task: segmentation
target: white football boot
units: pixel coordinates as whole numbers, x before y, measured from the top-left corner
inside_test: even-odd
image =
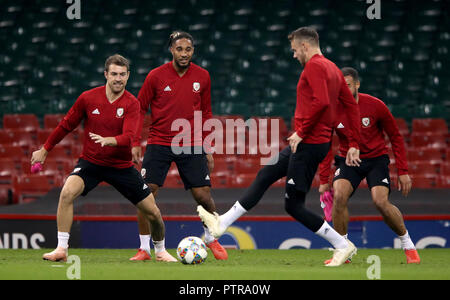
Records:
[[[217,239],[225,233],[226,229],[222,229],[220,225],[220,221],[219,216],[217,213],[212,214],[207,211],[201,206],[200,205],[197,207],[197,211],[199,215],[199,216],[203,222],[208,228],[209,232]]]
[[[331,260],[328,264],[324,265],[330,267],[339,266],[343,264],[350,258],[355,255],[356,255],[357,249],[353,243],[351,241],[347,240],[349,245],[345,248],[341,249],[334,249],[333,252],[334,252],[333,256]]]

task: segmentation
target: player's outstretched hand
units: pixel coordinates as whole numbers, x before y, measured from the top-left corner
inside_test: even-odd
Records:
[[[40,162],[38,163],[44,164],[46,158],[48,154],[48,152],[43,146],[42,148],[38,150],[33,152],[32,154],[31,161],[31,165],[35,165],[33,164]]]
[[[357,166],[359,167],[361,162],[360,157],[359,159],[360,151],[360,150],[353,147],[350,147],[347,153],[346,162],[347,165],[352,167]]]
[[[403,196],[405,196],[406,197],[409,193],[412,187],[412,183],[411,179],[408,174],[404,174],[406,175],[400,175],[398,178],[398,190],[402,192]]]
[[[117,146],[117,142],[115,138],[113,137],[103,137],[101,136],[90,132],[89,135],[91,139],[95,141],[95,143],[100,143],[102,147],[107,146]]]

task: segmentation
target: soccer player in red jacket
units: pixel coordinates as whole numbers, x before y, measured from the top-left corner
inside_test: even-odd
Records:
[[[319,216],[309,210],[305,206],[306,195],[310,188],[319,164],[326,156],[329,149],[337,104],[340,103],[345,107],[350,123],[349,139],[351,148],[348,152],[347,161],[348,165],[355,165],[359,159],[359,129],[358,125],[359,113],[357,104],[346,84],[342,72],[330,61],[323,56],[320,50],[318,33],[311,27],[303,27],[294,31],[288,36],[294,56],[304,67],[297,88],[297,103],[295,113],[295,133],[288,138],[290,146],[281,151],[278,161],[275,165],[264,167],[260,172],[243,199],[239,200],[226,214],[219,216],[215,216],[198,207],[199,214],[202,219],[216,237],[222,235],[230,224],[256,204],[273,179],[287,175],[286,183],[285,208],[288,213],[310,230],[331,243],[335,249],[332,262],[327,266],[339,266],[356,251],[356,247],[352,243],[341,236],[325,221]]]
[[[68,245],[73,218],[73,202],[80,195],[85,196],[100,183],[104,181],[116,188],[121,194],[136,206],[152,225],[152,234],[157,242],[155,247],[157,260],[166,261],[177,261],[164,248],[165,227],[159,210],[150,189],[145,183],[140,174],[134,167],[132,162],[131,145],[137,130],[136,121],[139,116],[139,104],[136,98],[125,89],[129,76],[129,62],[123,57],[116,54],[106,59],[104,75],[107,81],[105,85],[86,91],[80,95],[68,113],[51,134],[42,148],[32,153],[31,163],[44,163],[48,154],[66,135],[72,131],[84,120],[85,137],[82,153],[76,166],[67,179],[61,191],[57,212],[58,244],[56,250],[43,254],[43,259],[53,261],[67,261]]]
[[[211,80],[208,71],[191,62],[194,51],[194,39],[188,32],[176,31],[170,35],[169,45],[173,60],[151,71],[148,75],[137,97],[140,103],[139,133],[142,128],[145,115],[150,107],[151,113],[151,125],[146,150],[143,161],[141,173],[155,195],[164,182],[172,162],[176,164],[186,190],[190,190],[196,202],[212,213],[216,211],[214,202],[211,196],[210,172],[214,163],[212,153],[205,154],[203,147],[203,140],[209,132],[195,132],[194,115],[196,111],[201,113],[203,123],[212,117],[211,104]],[[140,211],[138,211],[138,225],[141,244],[137,254],[130,260],[149,260],[150,238],[149,224]],[[206,244],[211,250],[216,259],[225,260],[228,256],[226,251],[210,233],[208,229],[204,227]],[[184,134],[182,130],[177,131],[172,129],[177,119],[188,121],[192,130],[184,135],[190,135],[190,142],[184,141],[182,145],[172,145],[176,143],[174,138]],[[133,156],[136,163],[140,160],[141,154],[140,140],[137,136],[133,146]],[[174,153],[181,149],[188,150],[181,153]],[[179,149],[174,152],[172,146]]]
[[[374,204],[383,217],[385,222],[398,236],[407,257],[407,263],[419,263],[420,259],[418,254],[405,226],[402,215],[398,208],[389,202],[390,191],[389,158],[384,132],[388,135],[391,142],[398,173],[398,188],[406,198],[412,186],[408,171],[404,141],[397,126],[394,118],[385,104],[380,100],[372,96],[358,92],[360,85],[358,72],[354,69],[349,67],[341,69],[346,81],[354,97],[358,102],[361,118],[360,127],[361,125],[360,161],[359,166],[350,167],[345,164],[345,158],[349,145],[346,135],[349,123],[338,105],[338,116],[334,127],[339,140],[339,154],[335,158],[336,171],[333,180],[333,226],[337,232],[346,237],[349,218],[347,206],[348,201],[363,179],[366,178]],[[322,193],[330,189],[329,183],[332,154],[331,148],[329,154],[319,167],[321,182],[319,192]]]

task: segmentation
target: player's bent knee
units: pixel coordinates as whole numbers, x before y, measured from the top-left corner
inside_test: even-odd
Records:
[[[60,197],[60,201],[61,200],[65,202],[71,202],[80,195],[81,195],[84,189],[84,182],[80,177],[76,176],[69,176],[66,181],[61,191]]]
[[[348,199],[347,195],[348,194],[344,192],[339,190],[335,190],[334,192],[333,205],[337,208],[343,208],[347,206]]]
[[[379,196],[377,197],[373,197],[373,202],[378,209],[382,209],[390,205],[390,203],[388,199],[388,197],[383,196]]]

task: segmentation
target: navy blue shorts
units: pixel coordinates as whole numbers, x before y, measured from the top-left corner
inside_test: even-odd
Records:
[[[163,185],[172,162],[176,164],[177,168],[186,190],[197,187],[211,186],[210,177],[206,156],[202,149],[198,149],[190,148],[190,154],[184,153],[177,154],[173,152],[171,146],[152,144],[151,145],[147,145],[142,166],[141,173],[146,183],[151,184],[155,184],[161,187]]]

